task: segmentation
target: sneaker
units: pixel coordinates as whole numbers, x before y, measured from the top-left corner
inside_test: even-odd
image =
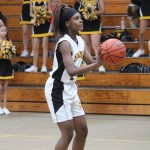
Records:
[[[107,72],[106,71],[103,65],[99,67],[99,72],[103,73]]]
[[[34,55],[33,50],[30,55],[31,56],[33,56]]]
[[[30,54],[29,53],[27,50],[23,50],[20,56],[22,57],[26,57]]]
[[[3,109],[4,114],[9,115],[10,113],[10,112],[6,107],[4,108]]]
[[[25,72],[37,72],[38,70],[39,69],[35,66],[31,66],[30,68],[26,69],[25,68]]]
[[[135,58],[136,58],[144,54],[146,52],[144,50],[140,49],[134,53],[133,56]]]
[[[42,66],[41,72],[46,73],[47,71],[47,67],[46,66]]]
[[[0,106],[0,115],[4,114],[4,112],[2,108]]]

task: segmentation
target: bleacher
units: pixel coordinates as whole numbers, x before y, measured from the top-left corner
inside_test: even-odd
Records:
[[[86,79],[82,81],[79,90],[79,95],[83,106],[86,113],[97,114],[111,114],[134,115],[150,115],[150,75],[148,74],[119,73],[119,68],[133,62],[141,63],[150,66],[150,62],[148,57],[141,57],[139,58],[125,58],[122,63],[114,66],[105,65],[107,72],[104,74],[99,73],[97,68],[92,72],[86,74]],[[46,100],[44,94],[44,86],[47,79],[49,75],[48,73],[40,73],[42,72],[35,73],[15,72],[15,78],[11,82],[9,87],[8,96],[8,108],[12,111],[49,112]],[[28,63],[32,63],[32,57],[23,58],[19,56],[23,49],[22,38],[22,27],[19,23],[19,16],[21,11],[22,1],[18,0],[0,0],[0,10],[5,14],[8,19],[8,32],[10,38],[16,46],[17,50],[17,56],[11,61],[14,63],[21,61]],[[126,25],[126,30],[133,35],[134,39],[138,39],[139,33],[139,28],[135,29],[131,29],[127,17],[127,6],[130,2],[130,0],[105,0],[106,14],[102,16],[102,20],[104,28],[103,29],[103,34],[108,34],[114,30],[113,26],[119,26],[122,15],[125,17]],[[136,50],[138,49],[139,42],[125,42],[126,47],[132,48]],[[150,53],[147,48],[147,42],[150,38],[150,29],[148,28],[145,38],[145,49],[146,55]],[[50,71],[52,67],[53,58],[49,57],[47,62],[48,70]],[[67,3],[73,6],[74,0],[62,0],[62,2]],[[38,66],[40,69],[42,62],[42,56],[40,55],[38,60]],[[55,43],[49,42],[49,50],[53,50]],[[30,39],[29,48],[30,53],[31,51],[31,38],[29,34]],[[40,46],[40,54],[42,53],[42,49]]]

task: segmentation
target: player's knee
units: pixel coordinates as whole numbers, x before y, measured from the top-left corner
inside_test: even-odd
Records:
[[[87,126],[85,126],[81,128],[79,133],[80,135],[78,136],[81,136],[85,138],[86,138],[88,134],[88,130]]]
[[[74,134],[73,131],[74,130],[68,130],[70,131],[66,132],[66,136],[69,142],[70,140],[71,142],[71,138],[72,139]]]

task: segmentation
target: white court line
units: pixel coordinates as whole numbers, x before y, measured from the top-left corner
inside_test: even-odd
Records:
[[[140,140],[142,141],[136,140],[127,140],[121,139],[123,140],[117,139],[107,139],[93,138],[87,138],[87,141],[97,141],[112,142],[120,142],[135,143],[150,143],[150,139],[149,141],[147,140]],[[7,134],[9,135],[5,134],[0,134],[0,138],[15,137],[19,137],[34,138],[39,138],[54,139],[59,139],[59,137],[55,137],[45,136],[37,136],[23,135],[11,135]]]

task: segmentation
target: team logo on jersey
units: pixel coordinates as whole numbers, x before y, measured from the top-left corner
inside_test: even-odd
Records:
[[[78,60],[78,58],[83,58],[83,51],[79,51],[75,56],[74,58],[74,62]]]

